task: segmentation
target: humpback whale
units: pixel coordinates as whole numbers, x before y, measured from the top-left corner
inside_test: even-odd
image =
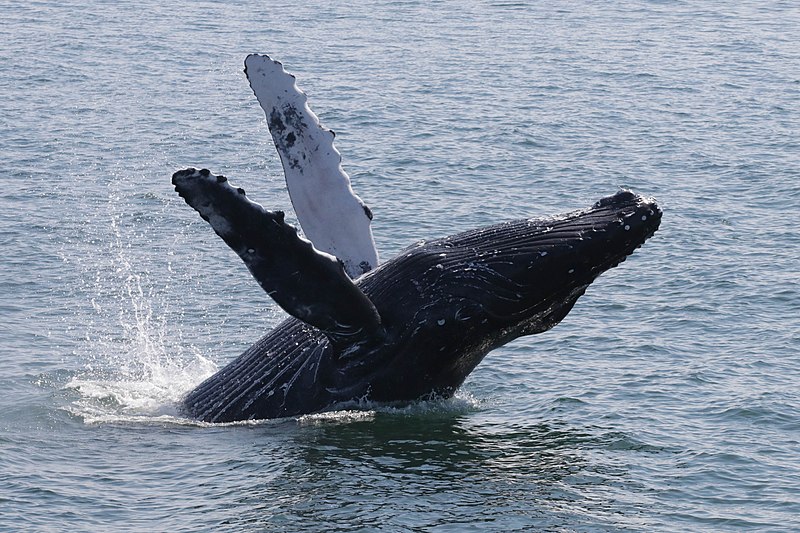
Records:
[[[243,261],[262,288],[290,316],[183,398],[181,408],[187,415],[210,422],[289,417],[326,410],[350,401],[403,402],[433,397],[450,397],[490,351],[521,336],[542,333],[562,321],[596,277],[621,263],[658,229],[662,214],[655,200],[624,189],[586,208],[546,218],[513,220],[411,245],[394,258],[379,264],[370,227],[372,213],[353,191],[333,142],[333,133],[320,126],[305,97],[279,62],[262,55],[249,55],[245,61],[245,73],[266,116],[269,129],[281,159],[289,193],[304,236],[284,221],[284,212],[267,210],[222,176],[191,168],[176,172],[171,178],[176,190]]]

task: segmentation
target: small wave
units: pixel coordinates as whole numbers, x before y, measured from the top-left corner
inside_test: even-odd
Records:
[[[297,419],[301,423],[349,422],[371,420],[380,415],[388,415],[421,418],[438,417],[442,416],[449,417],[467,414],[476,411],[481,403],[467,391],[459,390],[453,397],[447,398],[436,397],[429,399],[406,402],[381,403],[363,399],[346,402],[336,405],[333,409],[319,413],[304,415]]]
[[[664,447],[646,443],[628,434],[614,431],[604,434],[600,439],[601,445],[608,450],[617,451],[633,451],[640,452],[659,453],[668,450]]]
[[[374,420],[377,414],[375,410],[336,410],[299,416],[296,421],[301,425],[320,425],[333,423],[334,424],[369,421]]]

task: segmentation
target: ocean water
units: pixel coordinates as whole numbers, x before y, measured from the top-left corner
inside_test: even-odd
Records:
[[[421,1],[267,2],[0,2],[0,239],[3,263],[0,272],[0,531],[795,531],[800,529],[800,157],[800,11],[795,2],[687,2],[676,0],[605,2]],[[238,259],[171,189],[171,172],[192,165],[223,173],[269,209],[291,209],[262,113],[241,70],[250,52],[269,53],[295,74],[324,125],[333,129],[356,192],[373,208],[375,241],[384,260],[412,242],[507,219],[552,214],[584,207],[624,186],[658,198],[665,212],[660,232],[624,264],[600,277],[561,324],[545,334],[520,339],[488,355],[454,399],[394,407],[380,406],[265,422],[213,426],[182,418],[174,407],[179,398],[283,318]]]

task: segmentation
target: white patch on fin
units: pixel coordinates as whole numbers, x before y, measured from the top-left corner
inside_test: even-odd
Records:
[[[354,279],[377,266],[378,258],[370,226],[372,215],[370,210],[352,190],[349,177],[341,167],[341,156],[333,145],[334,133],[320,125],[318,118],[307,104],[307,96],[295,85],[295,77],[284,70],[282,64],[266,56],[251,54],[245,60],[245,71],[253,91],[266,115],[267,123],[282,163],[288,190],[298,220],[306,236],[318,250],[330,253],[342,261],[349,276]]]

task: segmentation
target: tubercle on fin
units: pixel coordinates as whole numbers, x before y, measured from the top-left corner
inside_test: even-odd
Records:
[[[269,211],[259,204],[247,198],[246,192],[243,188],[232,186],[224,175],[212,175],[208,169],[197,170],[193,166],[184,170],[175,172],[172,177],[172,182],[177,193],[207,221],[211,224],[217,233],[228,230],[223,208],[229,208],[227,214],[233,217],[243,214],[235,196],[239,196],[247,202],[245,205],[270,218],[279,223],[284,223],[284,213],[280,211]],[[226,193],[230,195],[231,207],[223,203],[224,197],[219,195]]]
[[[244,75],[250,80],[251,73],[248,68],[248,61],[252,58],[266,59],[278,68],[280,76],[285,76],[291,79],[292,83],[291,87],[282,89],[285,94],[294,94],[297,99],[297,104],[302,104],[305,108],[305,113],[314,118],[321,132],[329,135],[327,150],[336,154],[340,165],[342,161],[341,153],[332,145],[336,135],[334,131],[322,125],[317,116],[310,107],[308,100],[308,96],[296,83],[297,79],[295,75],[285,70],[282,62],[274,59],[265,54],[260,54],[254,53],[248,55],[245,59]],[[258,94],[253,87],[251,81],[251,89],[259,102],[263,106]],[[269,122],[270,112],[264,109]],[[262,72],[262,76],[267,75]]]

